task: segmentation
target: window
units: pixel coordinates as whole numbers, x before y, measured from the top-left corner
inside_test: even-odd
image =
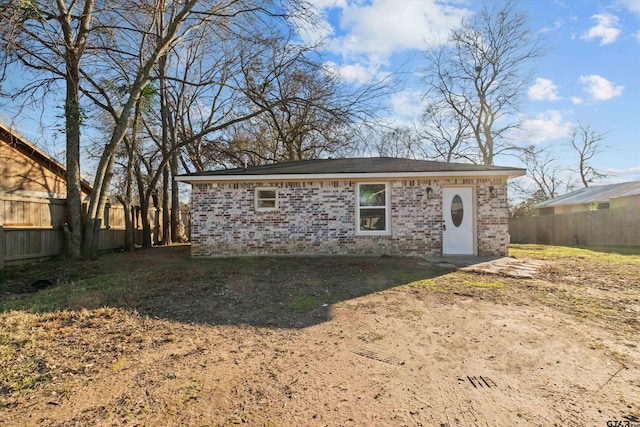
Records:
[[[275,188],[255,188],[255,207],[256,211],[270,211],[278,209],[278,190]]]
[[[366,235],[374,235],[389,234],[389,196],[388,185],[385,183],[367,183],[357,185],[357,207],[356,211],[357,229],[357,234]]]
[[[464,213],[464,209],[462,199],[459,195],[454,195],[451,205],[451,218],[453,223],[455,227],[459,227],[461,225]]]

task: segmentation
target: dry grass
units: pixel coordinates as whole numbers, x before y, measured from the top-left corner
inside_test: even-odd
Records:
[[[380,292],[408,292],[450,305],[460,298],[490,301],[500,304],[545,306],[595,324],[619,335],[638,337],[640,300],[640,251],[607,251],[590,249],[516,245],[511,252],[514,257],[553,260],[535,279],[517,279],[441,269],[419,260],[387,257],[377,258],[253,258],[196,260],[188,258],[188,247],[163,248],[129,254],[110,254],[89,262],[56,261],[34,266],[8,269],[0,292],[0,418],[35,402],[56,406],[73,397],[76,392],[102,375],[119,376],[136,364],[139,354],[190,339],[192,352],[204,347],[197,342],[211,341],[206,328],[215,328],[216,334],[234,334],[221,328],[228,325],[258,328],[261,334],[287,329],[295,330],[329,321],[331,307],[342,302]],[[164,373],[162,384],[180,384],[179,392],[170,402],[157,400],[118,414],[107,411],[97,415],[102,420],[144,419],[150,412],[178,413],[196,402],[204,388],[197,378],[186,378],[170,370]],[[42,277],[58,277],[59,285],[31,293],[29,284]],[[358,336],[367,343],[384,341],[386,335],[366,330]],[[395,315],[419,319],[423,312],[399,307]],[[626,362],[624,354],[618,353],[617,361]]]

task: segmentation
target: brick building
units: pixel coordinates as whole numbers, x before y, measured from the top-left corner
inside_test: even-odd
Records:
[[[308,160],[253,167],[195,173],[181,176],[177,180],[192,184],[192,223],[191,236],[193,256],[357,254],[422,256],[427,255],[507,255],[509,239],[506,185],[507,179],[523,175],[525,170],[514,168],[391,158],[353,158]]]

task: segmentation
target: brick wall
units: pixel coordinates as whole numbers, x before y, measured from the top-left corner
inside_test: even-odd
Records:
[[[269,255],[278,254],[336,254],[406,255],[415,256],[442,254],[442,212],[441,189],[443,185],[470,185],[476,187],[477,219],[477,241],[478,255],[506,255],[509,246],[506,182],[500,179],[390,180],[391,212],[391,234],[383,236],[356,236],[356,181],[275,182],[194,184],[192,194],[192,226],[191,235],[193,256]],[[256,186],[278,188],[279,210],[260,212],[254,208],[254,191]],[[496,188],[496,198],[489,194],[489,186]],[[432,198],[427,197],[427,187],[432,187]]]

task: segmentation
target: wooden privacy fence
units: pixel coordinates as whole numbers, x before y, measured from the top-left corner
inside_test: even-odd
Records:
[[[50,199],[16,196],[0,193],[0,269],[5,265],[16,264],[49,258],[62,253],[65,238],[64,231],[66,199]],[[121,205],[110,205],[105,210],[105,215],[99,241],[99,250],[103,251],[116,249],[124,247],[125,235],[125,211]],[[149,222],[152,228],[152,241],[156,241],[161,232],[159,225],[159,213],[155,208],[151,208],[149,214]],[[142,227],[139,208],[132,213],[134,224],[134,238],[136,243],[142,243]],[[187,237],[190,224],[190,218],[188,213],[181,213],[183,222],[187,228]]]
[[[515,219],[509,220],[509,229],[512,243],[526,243],[558,245],[611,246],[640,246],[640,210],[629,207],[618,207],[614,208],[591,211],[549,215]]]

